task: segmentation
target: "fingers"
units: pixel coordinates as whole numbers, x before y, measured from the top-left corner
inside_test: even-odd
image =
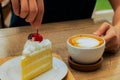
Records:
[[[120,46],[120,41],[119,30],[114,27],[111,27],[107,32],[104,38],[105,38],[106,42],[106,49],[107,51],[111,51],[114,52],[118,50]]]
[[[109,41],[114,39],[115,41],[117,39],[117,35],[116,31],[112,28],[111,29],[107,31],[106,35],[104,37],[105,41],[108,42],[109,42]]]
[[[38,13],[34,21],[34,22],[29,23],[36,28],[38,28],[40,25],[41,24],[44,12],[44,4],[43,0],[37,0],[38,6]]]
[[[31,0],[33,1],[29,1],[29,13],[26,18],[25,20],[28,22],[34,22],[34,18],[35,20],[37,13],[38,15],[38,8],[36,0]]]
[[[104,23],[103,23],[99,29],[95,32],[93,34],[100,36],[105,35],[107,30],[110,28],[110,24],[106,22]]]
[[[20,10],[20,1],[18,0],[11,0],[13,10],[16,15],[19,16]]]
[[[34,28],[38,28],[40,25],[41,24],[44,12],[44,4],[43,0],[11,0],[13,7],[13,9],[16,15],[21,16],[19,17],[23,18],[28,22],[30,22],[31,26],[36,27]]]
[[[118,50],[120,46],[120,39],[119,34],[120,34],[118,30],[115,26],[113,26],[108,23],[103,23],[101,27],[95,32],[93,34],[100,36],[104,36],[104,38],[106,42],[106,51],[109,51],[114,52]]]
[[[20,10],[20,17],[22,18],[26,18],[27,14],[28,16],[29,11],[29,7],[28,0],[20,0],[21,7]],[[30,1],[32,2],[34,0]]]

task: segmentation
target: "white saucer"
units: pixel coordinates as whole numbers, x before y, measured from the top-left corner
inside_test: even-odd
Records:
[[[0,67],[0,79],[3,80],[21,80],[21,68],[20,63],[21,57],[16,57],[18,58],[14,58],[6,62],[1,66]],[[63,79],[66,75],[68,70],[66,64],[62,61],[54,57],[53,58],[53,68],[50,70],[35,78],[32,80],[59,80]]]

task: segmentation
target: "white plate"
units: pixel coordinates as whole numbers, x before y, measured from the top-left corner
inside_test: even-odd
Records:
[[[0,76],[1,80],[21,80],[21,70],[20,63],[21,57],[17,57],[17,58],[12,59],[8,61],[1,66],[0,67]],[[66,75],[68,70],[66,64],[60,60],[54,57],[53,58],[53,68],[50,70],[35,78],[32,80],[59,80],[63,79]]]

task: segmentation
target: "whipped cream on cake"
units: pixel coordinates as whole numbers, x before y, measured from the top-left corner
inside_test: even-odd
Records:
[[[44,40],[40,42],[36,41],[27,40],[27,41],[24,46],[23,53],[23,55],[30,55],[35,52],[39,50],[42,50],[40,51],[47,49],[51,49],[49,48],[53,49],[51,48],[51,44],[50,40],[46,39],[44,39]]]

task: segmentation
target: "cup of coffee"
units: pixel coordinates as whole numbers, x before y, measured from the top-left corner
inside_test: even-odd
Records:
[[[78,35],[74,35],[68,38],[67,41],[67,45],[68,51],[70,56],[75,62],[85,64],[89,64],[97,62],[102,56],[105,48],[105,40],[101,37],[95,36],[97,35],[87,34],[76,34]]]

